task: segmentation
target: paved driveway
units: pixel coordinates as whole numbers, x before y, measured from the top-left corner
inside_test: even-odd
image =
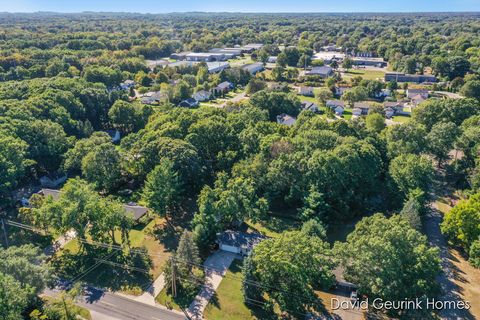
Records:
[[[210,256],[204,263],[206,276],[206,281],[201,290],[189,307],[187,312],[193,320],[198,320],[203,319],[203,313],[210,300],[219,286],[229,267],[235,258],[236,254],[220,250]]]

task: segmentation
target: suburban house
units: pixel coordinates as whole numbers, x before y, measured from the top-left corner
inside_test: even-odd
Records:
[[[199,103],[196,99],[192,98],[188,98],[188,99],[181,101],[179,104],[180,107],[192,108],[197,107]]]
[[[322,78],[327,78],[333,75],[333,73],[334,73],[332,68],[327,66],[323,66],[319,67],[313,67],[312,69],[305,72],[305,75],[310,76],[319,76]]]
[[[129,203],[122,205],[125,210],[127,215],[132,215],[135,221],[137,221],[145,215],[149,210],[148,208],[139,205],[133,202],[129,202]],[[60,198],[61,192],[60,190],[43,188],[37,193],[45,197],[51,196],[53,200],[57,200]]]
[[[369,103],[364,101],[362,102],[355,102],[354,105],[354,109],[360,109],[361,111],[361,115],[368,115],[368,113],[371,107]]]
[[[227,62],[208,62],[206,63],[208,70],[208,72],[211,73],[217,73],[222,71],[230,67],[230,64]]]
[[[146,64],[149,69],[153,71],[153,69],[157,66],[165,67],[166,66],[170,64],[171,63],[167,60],[163,59],[158,59],[160,60],[145,60]]]
[[[133,215],[134,220],[137,221],[141,218],[146,214],[148,213],[148,208],[141,206],[134,202],[130,202],[128,203],[123,205],[124,208],[127,214],[129,214]]]
[[[392,118],[395,114],[395,110],[393,108],[389,107],[388,107],[384,109],[386,118]]]
[[[301,106],[302,110],[306,110],[311,111],[316,113],[320,110],[319,109],[318,105],[312,102],[304,101],[301,104]]]
[[[284,114],[277,115],[277,123],[285,125],[290,126],[294,125],[296,121],[296,118],[287,114],[283,113]]]
[[[327,100],[326,103],[326,107],[330,108],[331,110],[335,112],[335,114],[340,116],[343,115],[344,109],[345,109],[345,105],[343,101],[339,100]]]
[[[344,92],[351,89],[351,85],[340,84],[336,86],[335,87],[335,94],[338,96],[342,96]]]
[[[207,101],[209,100],[211,96],[211,92],[205,90],[201,90],[193,94],[192,97],[193,98],[198,101],[202,102],[203,101]]]
[[[231,83],[227,81],[221,83],[212,89],[213,93],[216,95],[220,95],[226,93],[231,89],[233,88],[233,87],[232,83]]]
[[[141,100],[142,103],[145,104],[152,104],[160,102],[165,96],[159,91],[155,92],[148,92],[142,95]]]
[[[417,96],[420,95],[424,100],[428,99],[429,95],[429,91],[425,89],[407,89],[406,94],[407,98],[412,99]]]
[[[313,87],[305,86],[301,86],[298,88],[298,92],[300,95],[309,96],[313,96],[314,94],[314,89]]]
[[[362,115],[362,109],[358,108],[353,108],[352,111],[352,115],[357,117]]]
[[[250,64],[249,64],[242,66],[242,70],[243,69],[247,71],[251,74],[253,75],[260,71],[264,70],[264,66],[262,62],[258,62]]]
[[[400,82],[406,82],[423,83],[427,82],[432,83],[434,83],[438,81],[436,77],[432,75],[416,75],[400,73],[392,72],[390,72],[385,74],[385,82],[389,82],[393,81]]]
[[[352,59],[352,63],[353,65],[362,66],[371,66],[376,67],[383,68],[387,66],[387,62],[385,62],[383,58],[365,57],[355,57],[353,58]]]
[[[134,86],[135,84],[136,83],[132,80],[126,80],[123,82],[119,84],[121,85],[119,85],[122,90],[127,90]]]
[[[385,109],[389,108],[393,109],[393,110],[395,114],[399,114],[403,113],[405,105],[405,103],[403,102],[384,102],[384,107]]]
[[[255,246],[259,243],[268,238],[258,233],[246,233],[235,231],[228,230],[217,234],[217,244],[219,245],[219,249],[225,251],[242,255],[243,256],[248,256]]]
[[[409,104],[411,107],[415,107],[426,100],[421,94],[418,94],[414,96],[409,100],[411,100]]]

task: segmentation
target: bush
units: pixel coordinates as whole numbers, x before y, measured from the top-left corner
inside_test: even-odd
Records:
[[[480,268],[480,239],[473,242],[470,248],[469,257],[469,262],[476,268]]]

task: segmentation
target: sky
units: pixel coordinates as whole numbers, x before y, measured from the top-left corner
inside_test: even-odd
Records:
[[[30,12],[43,11],[66,12],[98,11],[121,12],[160,13],[201,11],[206,12],[437,12],[466,11],[480,11],[480,0],[343,0],[339,1],[325,0],[211,0],[128,0],[0,0],[0,12]]]

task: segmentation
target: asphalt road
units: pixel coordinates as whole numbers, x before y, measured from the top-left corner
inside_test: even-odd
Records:
[[[91,311],[93,320],[110,320],[114,319],[125,320],[183,320],[187,318],[175,311],[172,311],[149,305],[136,301],[94,288],[88,287],[86,290],[85,295],[78,300],[77,304]],[[50,296],[55,294],[59,291],[55,290],[46,290],[45,294]]]

